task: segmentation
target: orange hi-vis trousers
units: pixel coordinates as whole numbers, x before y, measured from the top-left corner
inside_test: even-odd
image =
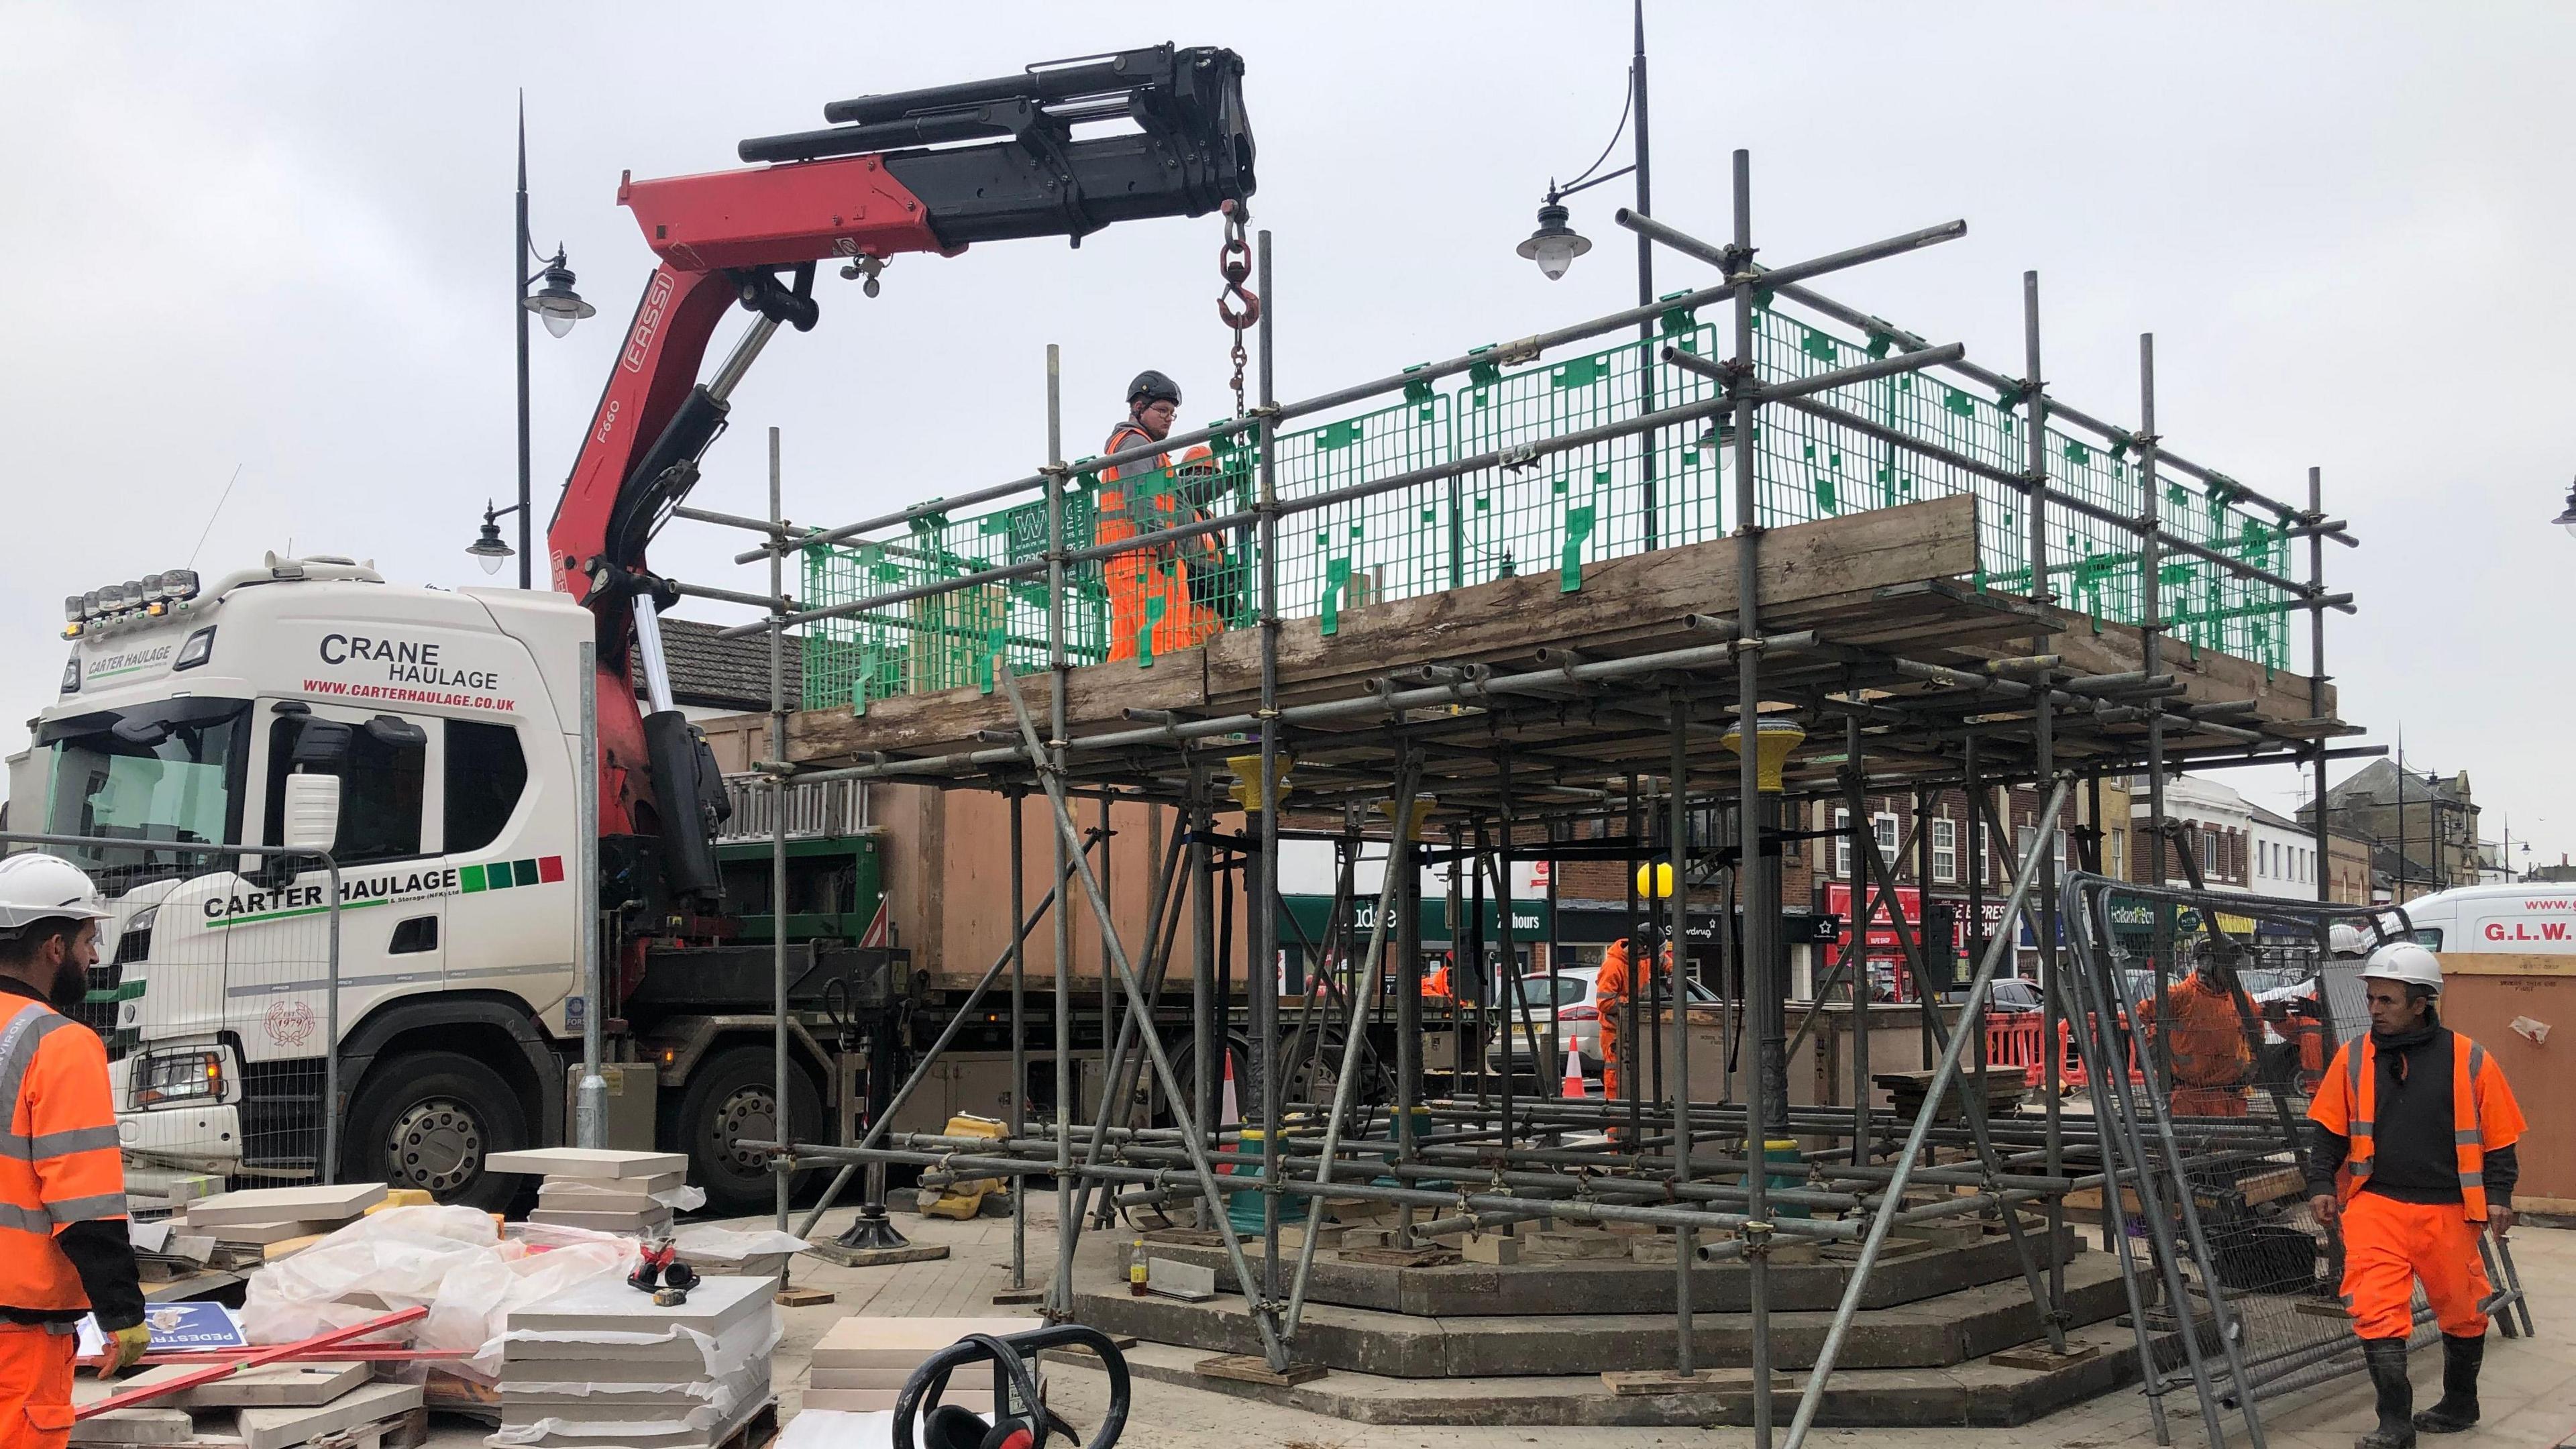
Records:
[[[2169,1110],[2176,1115],[2231,1117],[2243,1118],[2249,1114],[2245,1089],[2241,1087],[2176,1087],[2169,1096]]]
[[[0,1323],[0,1449],[63,1449],[73,1420],[72,1391],[76,1339],[67,1326],[51,1330],[45,1325]]]
[[[2340,1228],[2344,1249],[2343,1299],[2361,1339],[2405,1338],[2411,1331],[2413,1286],[2420,1279],[2443,1335],[2478,1338],[2486,1333],[2489,1318],[2478,1306],[2492,1294],[2477,1243],[2482,1224],[2469,1221],[2460,1203],[2413,1204],[2366,1191],[2354,1195],[2341,1207]]]

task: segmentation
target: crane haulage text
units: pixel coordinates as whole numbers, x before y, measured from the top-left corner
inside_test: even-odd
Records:
[[[386,681],[392,683],[489,690],[498,686],[498,671],[448,668],[439,663],[439,643],[410,641],[334,633],[323,636],[318,651],[324,663],[338,665],[356,661],[382,662],[387,666]]]

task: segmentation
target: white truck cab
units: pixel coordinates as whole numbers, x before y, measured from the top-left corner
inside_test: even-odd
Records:
[[[133,840],[133,847],[59,848],[94,873],[116,912],[89,1011],[110,1041],[121,1137],[130,1154],[233,1176],[308,1177],[321,1151],[323,1053],[336,1018],[342,1059],[344,1161],[353,1173],[453,1189],[478,1178],[485,1153],[561,1137],[561,1040],[580,1034],[574,882],[580,643],[594,628],[588,612],[552,590],[398,588],[353,560],[270,558],[203,587],[184,571],[69,601],[71,649],[56,702],[37,718],[31,761],[12,772],[12,828]],[[338,866],[338,1010],[330,997],[330,874],[258,855],[256,846],[289,844],[290,775],[319,772],[337,777],[337,825],[323,824]],[[495,1176],[477,1185],[504,1197],[514,1180]]]

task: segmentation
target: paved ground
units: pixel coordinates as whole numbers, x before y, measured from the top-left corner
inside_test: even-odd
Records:
[[[1290,1449],[1505,1449],[1544,1442],[1626,1449],[1665,1444],[1749,1444],[1748,1430],[1432,1428],[1384,1428],[1349,1423],[1179,1386],[1138,1381],[1122,1445],[1143,1449],[1244,1449],[1254,1445]],[[795,1412],[813,1343],[834,1321],[853,1312],[892,1316],[1013,1316],[1031,1310],[995,1308],[990,1295],[1009,1283],[1010,1225],[1006,1219],[958,1223],[905,1216],[897,1223],[918,1241],[946,1243],[953,1252],[947,1260],[871,1269],[841,1269],[804,1256],[796,1260],[795,1282],[836,1291],[835,1304],[784,1311],[787,1334],[775,1358],[775,1381],[784,1412]],[[2576,1440],[2576,1232],[2524,1227],[2514,1237],[2517,1260],[2533,1301],[2538,1337],[2522,1341],[2491,1337],[2483,1385],[2484,1425],[2448,1443],[2463,1449],[2549,1449]],[[1831,1449],[2096,1449],[2153,1443],[2145,1400],[2130,1389],[2016,1429],[1819,1431],[1814,1442]],[[2373,1422],[2367,1385],[2356,1376],[2265,1409],[2267,1440],[2280,1449],[2345,1449]],[[1105,1399],[1101,1376],[1069,1366],[1050,1369],[1050,1401],[1086,1434],[1096,1424]],[[1051,1203],[1035,1206],[1030,1243],[1032,1281],[1043,1283],[1051,1258]],[[439,1449],[480,1444],[484,1431],[461,1420],[442,1420],[430,1440]],[[2172,1437],[2184,1449],[2208,1443],[2195,1411],[2179,1405]],[[2438,1395],[2438,1354],[2417,1355],[2419,1406]],[[2229,1443],[2243,1444],[2242,1418],[2229,1419]],[[838,1232],[849,1214],[828,1216],[823,1231]]]

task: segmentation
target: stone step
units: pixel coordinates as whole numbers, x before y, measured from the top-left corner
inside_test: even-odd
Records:
[[[1668,1395],[1616,1395],[1595,1374],[1413,1380],[1339,1370],[1288,1388],[1222,1379],[1195,1371],[1205,1352],[1164,1344],[1141,1342],[1124,1353],[1130,1373],[1138,1378],[1208,1390],[1363,1424],[1400,1426],[1475,1425],[1482,1427],[1743,1426],[1751,1424],[1751,1381]],[[2137,1381],[2138,1365],[2131,1334],[2106,1323],[2069,1331],[2070,1347],[2096,1350],[2081,1361],[2046,1370],[2012,1369],[1979,1359],[1944,1368],[1836,1369],[1821,1401],[1818,1427],[2013,1427]],[[1775,1388],[1774,1420],[1785,1426],[1806,1382],[1802,1374]],[[1098,1360],[1069,1354],[1049,1356],[1080,1371],[1098,1371]]]
[[[1672,1361],[1675,1326],[1671,1313],[1419,1316],[1309,1302],[1297,1334],[1297,1358],[1339,1370],[1416,1380],[1585,1374],[1656,1367]],[[2039,1335],[2029,1292],[2016,1277],[1858,1316],[1842,1347],[1841,1364],[1854,1369],[1944,1368],[2034,1339]],[[1072,1318],[1104,1331],[1216,1354],[1259,1354],[1261,1341],[1240,1297],[1229,1292],[1203,1304],[1129,1295],[1121,1290],[1077,1293]],[[2116,1263],[2106,1255],[2085,1254],[2067,1265],[2067,1308],[2075,1325],[2103,1321],[2126,1307]],[[1774,1367],[1793,1371],[1811,1366],[1833,1316],[1828,1309],[1771,1312],[1769,1340]],[[1751,1320],[1747,1313],[1718,1311],[1694,1317],[1696,1362],[1706,1366],[1743,1366],[1750,1362]]]
[[[1670,1262],[1651,1265],[1624,1259],[1523,1260],[1512,1266],[1466,1263],[1414,1269],[1342,1261],[1332,1250],[1318,1249],[1306,1287],[1309,1302],[1430,1317],[1673,1312],[1676,1274]],[[1936,1248],[1882,1258],[1874,1269],[1860,1306],[1872,1310],[1917,1302],[1965,1287],[2020,1278],[2019,1261],[2008,1239],[1996,1232],[1969,1246]],[[1838,1304],[1852,1273],[1849,1262],[1822,1261],[1772,1265],[1770,1299],[1775,1311],[1831,1310]],[[1750,1272],[1741,1262],[1700,1265],[1693,1273],[1693,1303],[1701,1311],[1746,1311]],[[1154,1241],[1148,1237],[1143,1254],[1216,1271],[1220,1293],[1233,1291],[1231,1266],[1223,1248]],[[2067,1261],[2077,1261],[2085,1251],[2070,1228],[2058,1240]],[[1121,1239],[1116,1265],[1123,1283],[1133,1239]],[[2036,1228],[2026,1236],[2044,1265],[2046,1234]],[[1282,1249],[1282,1274],[1292,1273],[1297,1254]],[[1246,1241],[1247,1258],[1257,1264],[1261,1257],[1257,1241]]]

